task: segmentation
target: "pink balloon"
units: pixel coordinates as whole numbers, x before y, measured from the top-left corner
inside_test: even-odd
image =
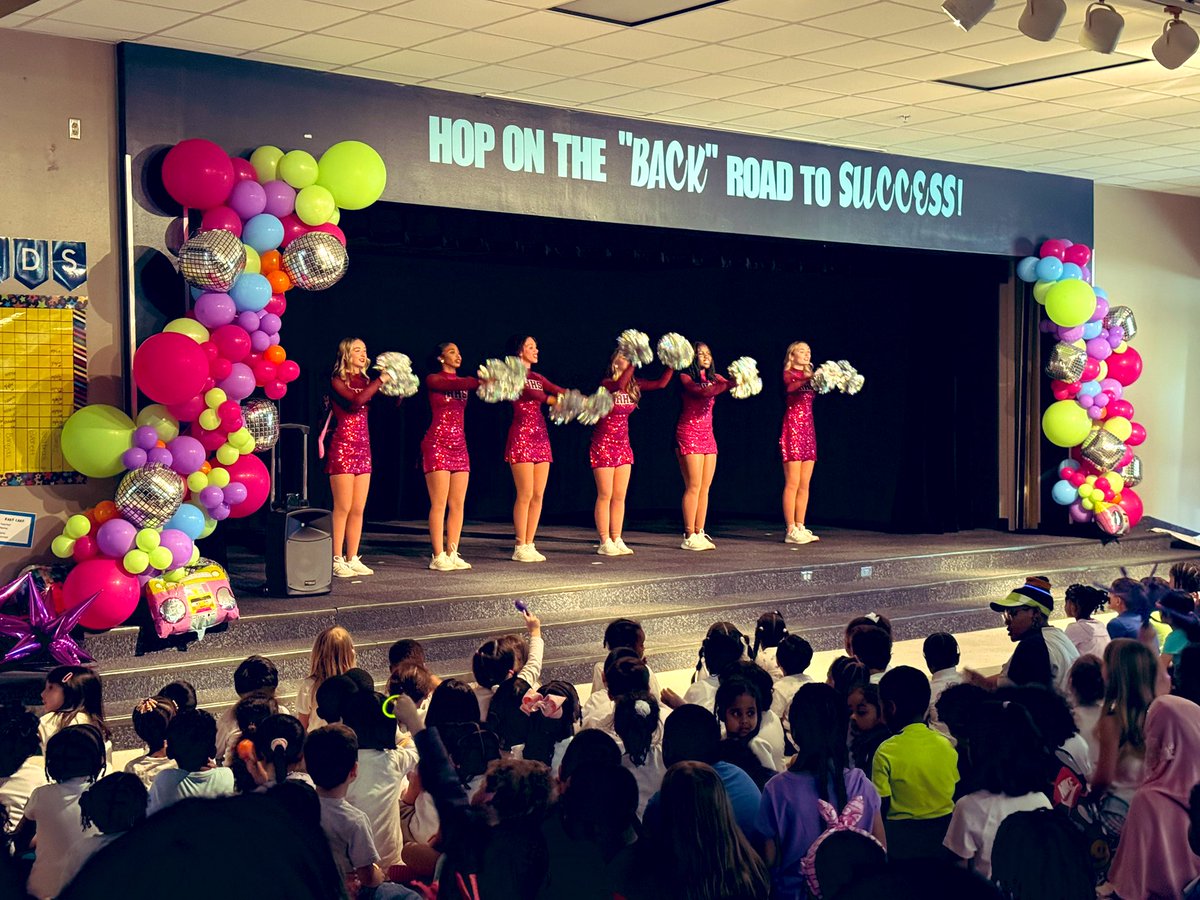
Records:
[[[263,310],[264,313],[280,316],[286,312],[286,298],[281,294],[274,294]]]
[[[300,367],[294,360],[286,360],[277,366],[277,373],[279,380],[286,384],[290,383],[298,378],[300,374]]]
[[[224,357],[219,357],[210,361],[210,377],[216,382],[222,381],[229,376],[232,368],[232,362]]]
[[[1108,409],[1108,413],[1110,417],[1118,417],[1128,419],[1132,421],[1134,414],[1134,405],[1125,399],[1116,399],[1109,404]]]
[[[291,214],[283,217],[280,220],[284,228],[284,238],[280,245],[281,248],[286,248],[290,242],[301,236],[309,231],[309,227],[302,222],[297,216]]]
[[[235,363],[243,360],[251,350],[250,337],[244,329],[236,325],[230,324],[218,328],[210,334],[212,341],[216,346],[221,357]]]
[[[1143,443],[1147,436],[1145,428],[1140,423],[1132,422],[1132,432],[1126,443],[1132,446],[1137,446]]]
[[[264,387],[264,392],[269,399],[278,400],[287,394],[287,386],[281,381],[276,380],[269,383]]]
[[[195,340],[185,335],[172,332],[165,332],[151,336],[136,350],[133,365],[134,380],[139,390],[155,402],[168,405],[185,402],[201,392],[208,375],[209,364],[206,353]]]
[[[192,422],[208,407],[201,395],[197,395],[181,403],[168,405],[168,411],[181,422]]]
[[[227,206],[219,206],[208,210],[204,213],[201,222],[201,230],[225,230],[240,238],[243,230],[242,220],[234,210]]]
[[[245,486],[247,493],[246,499],[230,508],[229,514],[230,518],[243,518],[251,515],[263,506],[269,494],[270,486],[270,474],[260,458],[252,454],[241,455],[236,462],[227,466],[221,466],[229,472],[231,481],[239,482]]]
[[[1143,360],[1138,351],[1132,347],[1127,347],[1126,351],[1119,353],[1113,353],[1108,359],[1108,377],[1127,387],[1137,381],[1143,370]]]
[[[90,534],[76,539],[72,553],[73,557],[78,563],[94,557],[98,554],[99,550],[97,540]]]
[[[1134,450],[1127,445],[1125,451],[1117,465],[1117,469],[1122,468],[1130,463],[1134,457]]]
[[[340,243],[344,246],[346,245],[346,238],[344,233],[341,228],[337,225],[329,223],[325,223],[314,227],[310,230],[328,233],[336,237]]]
[[[235,183],[248,180],[255,181],[257,176],[253,165],[247,160],[239,157],[235,157],[230,159],[233,167]]]
[[[229,195],[234,183],[234,166],[228,155],[217,144],[201,139],[188,139],[178,143],[167,153],[163,163],[163,182],[169,194],[185,208],[208,209],[223,204]]]
[[[1041,246],[1039,254],[1042,258],[1053,257],[1063,261],[1068,247],[1065,241],[1058,239],[1052,239],[1044,242]]]
[[[1087,266],[1091,258],[1091,250],[1087,245],[1079,244],[1073,244],[1066,249],[1063,259],[1064,262],[1072,263],[1081,267]]]
[[[125,572],[118,560],[105,558],[93,558],[80,563],[68,574],[63,589],[63,599],[64,609],[71,609],[81,604],[94,595],[99,594],[79,622],[85,627],[94,630],[106,630],[122,624],[136,609],[141,593],[137,578]]]
[[[1143,503],[1139,495],[1131,488],[1124,488],[1121,493],[1121,498],[1117,505],[1126,511],[1129,519],[1129,523],[1131,528],[1137,525],[1141,520],[1144,514],[1144,510]]]
[[[214,452],[227,441],[227,434],[221,430],[216,430],[210,431],[199,427],[196,432],[192,432],[208,454]]]

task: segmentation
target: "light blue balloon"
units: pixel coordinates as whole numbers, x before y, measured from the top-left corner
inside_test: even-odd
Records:
[[[229,296],[233,299],[238,312],[255,311],[261,311],[270,301],[273,294],[269,280],[265,276],[256,273],[244,273],[238,276],[229,292]]]
[[[189,286],[189,288],[192,300],[196,300],[205,292],[205,288],[194,286]]]
[[[198,539],[204,527],[205,521],[204,513],[196,507],[184,502],[163,527],[182,531],[194,541]]]
[[[1057,503],[1066,507],[1078,499],[1078,491],[1068,480],[1059,480],[1054,485],[1052,489],[1052,499]]]
[[[1060,463],[1058,467],[1060,471],[1064,468],[1071,470],[1078,470],[1081,466],[1080,462],[1071,458],[1067,458]]]
[[[1089,396],[1094,397],[1101,393],[1102,388],[1099,381],[1094,381],[1082,382],[1079,393],[1082,396]]]
[[[1037,279],[1036,268],[1040,258],[1034,256],[1030,256],[1023,259],[1017,264],[1016,271],[1018,278],[1027,283],[1034,283]]]
[[[1089,340],[1098,337],[1103,327],[1103,321],[1087,322],[1083,327],[1083,331],[1082,336],[1084,340]]]
[[[278,248],[284,238],[284,229],[280,220],[274,215],[263,213],[253,217],[246,222],[243,228],[242,240],[261,254]]]
[[[1097,296],[1108,300],[1107,292],[1102,288],[1093,286],[1094,291]]]
[[[1057,281],[1062,274],[1063,269],[1063,265],[1062,261],[1055,257],[1044,257],[1037,262],[1036,271],[1037,279],[1043,281]]]
[[[1073,263],[1063,263],[1062,272],[1059,280],[1064,280],[1069,278],[1076,279],[1082,279],[1082,269],[1077,265]]]

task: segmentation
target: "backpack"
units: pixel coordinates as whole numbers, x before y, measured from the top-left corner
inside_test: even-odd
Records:
[[[853,832],[869,839],[875,843],[879,843],[875,837],[859,827],[865,811],[865,802],[861,794],[850,799],[840,814],[833,805],[824,800],[818,799],[818,807],[821,818],[826,827],[812,844],[801,862],[801,872],[805,878],[811,897],[818,898],[822,897],[816,873],[816,858],[819,847],[828,836],[837,832]]]

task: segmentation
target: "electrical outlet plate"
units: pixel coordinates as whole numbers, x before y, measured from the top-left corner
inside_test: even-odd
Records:
[[[873,576],[873,566],[860,566],[860,578],[866,578]]]
[[[81,140],[81,120],[77,118],[69,118],[69,139],[76,140]]]
[[[813,572],[810,570],[802,570],[800,574],[802,581],[807,582],[811,582],[812,580]]]

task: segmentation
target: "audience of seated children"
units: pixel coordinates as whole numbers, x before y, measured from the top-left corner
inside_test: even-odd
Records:
[[[877,684],[890,665],[892,652],[892,634],[877,626],[859,625],[851,633],[851,646],[852,654],[856,660],[867,668],[870,682]]]
[[[0,726],[0,804],[7,812],[9,822],[13,827],[20,821],[25,805],[34,789],[46,783],[45,769],[38,736],[39,720],[30,712],[22,709],[9,711]],[[0,826],[0,832],[6,830]]]
[[[659,738],[659,706],[656,700],[646,692],[634,692],[623,696],[617,701],[614,717],[614,726],[622,751],[621,764],[632,772],[638,785],[638,801],[637,814],[640,819],[651,796],[659,790],[665,770]]]
[[[112,765],[112,750],[111,735],[105,720],[101,676],[90,668],[79,666],[58,666],[47,674],[41,697],[45,713],[40,717],[39,738],[43,753],[51,736],[63,728],[77,724],[89,724],[97,728],[104,738],[106,765]]]
[[[81,826],[86,832],[82,838],[74,844],[64,860],[62,876],[64,884],[70,882],[93,855],[120,837],[146,818],[148,792],[141,779],[133,774],[123,772],[106,775],[82,793],[79,799]]]
[[[771,709],[786,726],[787,713],[792,698],[799,687],[812,681],[806,673],[813,659],[813,649],[807,640],[800,635],[790,634],[782,639],[776,653],[776,662],[782,674],[775,682],[773,687]]]
[[[524,743],[510,747],[513,758],[539,761],[548,765],[552,773],[558,773],[565,753],[573,739],[581,719],[579,698],[574,685],[559,679],[544,683],[539,689],[527,689],[519,702],[519,712],[527,721]]]
[[[602,645],[610,654],[620,648],[631,649],[640,661],[645,665],[645,633],[640,623],[629,618],[618,618],[609,623],[604,632]],[[606,662],[597,662],[593,668],[592,691],[593,695],[605,687],[603,675]],[[660,697],[662,690],[657,678],[647,665],[649,676],[649,691],[656,698]]]
[[[1079,733],[1087,743],[1089,767],[1093,772],[1098,762],[1099,750],[1099,740],[1095,734],[1095,727],[1103,711],[1105,683],[1101,659],[1097,655],[1083,655],[1073,663],[1069,673],[1069,685],[1073,716]]]
[[[260,655],[253,655],[240,662],[234,673],[234,688],[240,700],[252,692],[262,692],[274,698],[278,685],[278,670],[271,660]],[[234,713],[234,706],[232,705],[218,716],[216,722],[218,759],[226,758],[237,740],[238,729]],[[287,708],[280,706],[278,711],[286,714]]]
[[[326,629],[317,636],[310,653],[310,674],[298,687],[295,706],[296,716],[309,732],[326,724],[316,712],[316,691],[326,679],[345,673],[356,666],[356,653],[353,641],[348,631],[340,626],[334,626]]]
[[[270,717],[277,714],[278,705],[274,697],[264,693],[252,692],[235,704],[235,717],[238,727],[237,739],[223,763],[233,771],[236,787],[239,793],[253,792],[266,783],[263,771],[253,764],[254,756],[248,752],[246,742],[252,747],[258,728]]]
[[[881,743],[894,734],[884,722],[878,684],[863,683],[854,686],[847,696],[847,706],[850,718],[849,737],[849,753],[850,765],[867,773],[871,773],[875,753]]]
[[[698,658],[692,682],[682,698],[669,689],[662,691],[662,701],[672,709],[686,703],[692,703],[715,710],[715,697],[721,674],[744,656],[748,647],[746,637],[730,622],[716,622],[709,628],[698,652]]]

